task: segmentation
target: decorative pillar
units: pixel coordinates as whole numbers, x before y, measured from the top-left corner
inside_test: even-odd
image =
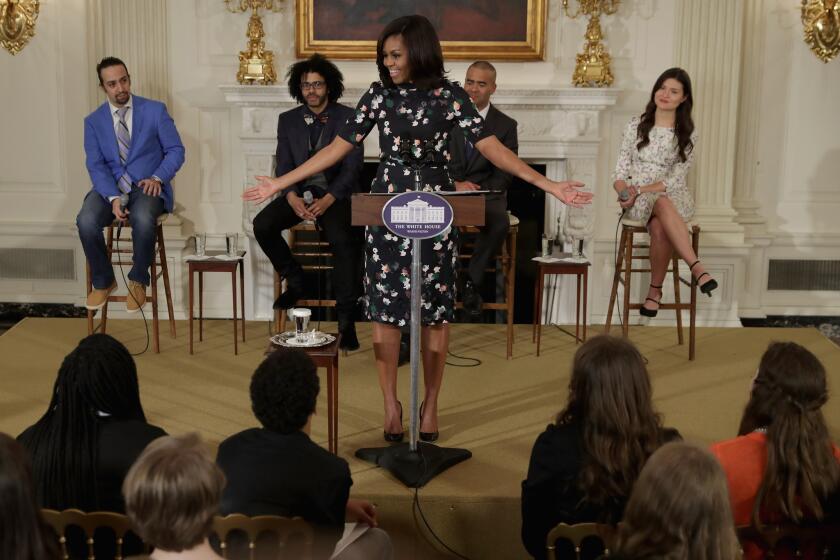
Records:
[[[767,10],[767,0],[744,0],[743,41],[740,88],[740,98],[737,125],[737,152],[733,201],[733,205],[737,212],[736,221],[746,227],[758,228],[767,221],[759,212],[761,205],[757,197],[757,186],[756,174],[758,163],[757,153],[760,119],[760,102],[762,91],[762,61],[764,46],[765,21]]]
[[[91,64],[90,79],[95,79],[95,64],[105,56],[115,56],[125,62],[132,77],[132,92],[150,98],[169,104],[169,81],[167,45],[167,11],[166,0],[88,0],[89,51]],[[91,110],[99,105],[103,100],[101,90],[97,88],[92,88]]]
[[[736,214],[732,204],[734,185],[737,137],[739,90],[741,65],[741,42],[745,3],[728,0],[681,0],[678,5],[676,17],[676,63],[687,70],[692,79],[694,99],[694,119],[699,135],[698,153],[689,181],[695,188],[696,218],[704,231],[704,244],[712,240],[722,245],[743,244],[743,227],[734,221]]]

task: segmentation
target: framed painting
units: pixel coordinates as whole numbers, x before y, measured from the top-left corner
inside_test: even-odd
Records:
[[[438,30],[445,59],[542,60],[544,56],[544,46],[547,0],[296,0],[296,56],[303,58],[317,52],[334,59],[374,59],[376,42],[379,34],[386,24],[397,17],[416,13],[426,16]]]

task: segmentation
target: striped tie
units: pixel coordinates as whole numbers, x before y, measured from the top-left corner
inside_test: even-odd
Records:
[[[117,114],[119,118],[119,122],[117,128],[117,136],[120,160],[124,167],[126,162],[131,143],[130,135],[125,118],[127,112],[130,107],[122,107],[117,110]],[[126,171],[120,178],[118,185],[119,189],[125,193],[130,193],[131,189],[132,180]]]

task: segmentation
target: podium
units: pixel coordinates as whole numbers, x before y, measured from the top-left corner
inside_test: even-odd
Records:
[[[485,211],[484,195],[478,194],[449,194],[445,192],[426,193],[416,190],[404,193],[354,194],[351,200],[351,224],[355,226],[384,226],[397,236],[412,238],[411,295],[410,393],[409,420],[409,442],[378,448],[363,448],[356,451],[356,457],[375,464],[388,470],[408,487],[419,488],[450,467],[471,457],[471,452],[465,449],[445,448],[429,443],[418,441],[419,426],[418,407],[418,388],[420,356],[421,300],[421,240],[433,236],[414,231],[404,234],[391,228],[397,227],[385,219],[384,213],[390,210],[389,204],[393,198],[430,197],[440,198],[449,209],[433,207],[431,222],[445,221],[449,227],[462,226],[483,226]],[[409,208],[410,204],[394,209],[407,221],[413,216],[423,216],[424,208]],[[417,206],[429,205],[420,201]]]

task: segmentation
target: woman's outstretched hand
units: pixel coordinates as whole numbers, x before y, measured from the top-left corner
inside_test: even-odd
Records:
[[[577,181],[572,180],[560,182],[548,181],[546,191],[554,196],[566,205],[578,208],[590,203],[593,197],[593,193],[580,191],[579,189],[584,187],[584,183]]]
[[[255,203],[261,203],[283,189],[282,186],[277,185],[277,178],[265,176],[256,176],[258,184],[247,188],[243,191],[242,198],[247,201],[251,201]]]

